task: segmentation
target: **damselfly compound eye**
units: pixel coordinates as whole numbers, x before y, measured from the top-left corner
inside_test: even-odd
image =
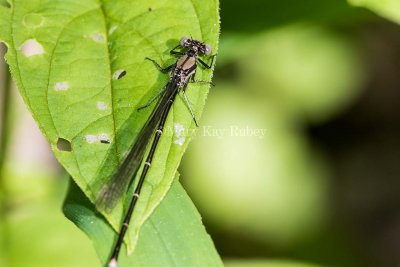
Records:
[[[180,45],[183,47],[188,47],[188,42],[190,39],[190,38],[186,36],[184,37],[180,40]]]
[[[210,46],[206,44],[205,43],[204,50],[204,55],[207,56],[211,55],[212,51],[212,50],[211,46]]]

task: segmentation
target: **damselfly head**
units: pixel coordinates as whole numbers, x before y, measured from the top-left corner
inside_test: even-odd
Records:
[[[204,44],[204,48],[202,52],[203,54],[207,56],[211,55],[212,51],[212,49],[210,45],[206,44]]]
[[[180,43],[181,46],[184,47],[188,48],[190,46],[191,40],[189,37],[185,36],[181,38]]]
[[[212,49],[209,45],[196,40],[190,38],[186,36],[180,40],[180,45],[185,48],[187,48],[196,52],[198,52],[206,56],[207,56],[211,55],[212,51]]]

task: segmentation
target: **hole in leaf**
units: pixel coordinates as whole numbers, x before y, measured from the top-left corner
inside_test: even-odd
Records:
[[[150,8],[149,6],[148,11],[151,12],[152,10],[151,6]]]
[[[57,143],[56,145],[58,150],[61,151],[70,152],[72,151],[72,147],[70,141],[67,140],[63,138],[58,138]]]
[[[106,144],[110,144],[111,143],[110,139],[107,134],[100,134],[99,133],[98,138],[100,141],[100,143]]]
[[[124,69],[120,70],[119,70],[114,73],[113,78],[114,80],[118,80],[125,76],[127,72],[125,71],[127,70],[122,70]]]

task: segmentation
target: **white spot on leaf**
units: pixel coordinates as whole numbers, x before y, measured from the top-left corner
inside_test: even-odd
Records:
[[[57,91],[65,91],[69,89],[69,83],[65,81],[61,82],[57,82],[54,86],[54,89]]]
[[[98,137],[95,135],[86,135],[85,140],[86,138],[86,141],[90,144],[94,144],[92,143],[98,142]]]
[[[28,40],[27,40],[22,44],[21,49],[22,53],[27,57],[31,57],[36,55],[40,55],[44,54],[44,50],[41,44],[34,39],[30,39]]]
[[[93,41],[98,42],[103,42],[105,41],[105,37],[104,34],[100,33],[94,33],[90,35],[90,37]]]
[[[89,144],[97,143],[101,142],[99,143],[107,144],[111,143],[111,140],[108,135],[104,133],[101,133],[97,135],[87,135],[86,134],[85,139]]]
[[[97,103],[97,108],[100,110],[106,110],[108,107],[104,102],[100,101],[98,102]]]
[[[175,133],[177,137],[180,137],[185,129],[186,128],[182,125],[178,123],[175,123],[174,126]]]
[[[186,139],[186,137],[184,135],[185,127],[182,125],[178,123],[177,122],[174,126],[175,134],[177,138],[175,139],[174,144],[181,146],[183,145]]]
[[[185,137],[181,137],[177,138],[174,142],[174,144],[176,144],[180,146],[182,146],[184,143],[186,139]]]

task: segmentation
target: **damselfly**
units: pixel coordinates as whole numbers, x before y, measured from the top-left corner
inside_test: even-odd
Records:
[[[96,205],[107,211],[111,211],[123,194],[124,194],[134,178],[143,161],[145,152],[152,136],[154,133],[154,138],[144,164],[142,172],[124,219],[122,226],[109,263],[109,267],[116,267],[120,249],[136,204],[139,198],[142,187],[153,158],[156,148],[161,137],[168,114],[178,93],[182,92],[187,106],[197,127],[196,119],[185,92],[189,82],[205,82],[194,80],[197,68],[197,62],[207,69],[212,67],[214,56],[211,56],[211,63],[207,64],[199,56],[210,56],[212,51],[211,47],[201,42],[187,37],[183,37],[178,45],[170,51],[170,54],[179,56],[179,59],[173,64],[165,68],[161,67],[156,61],[146,58],[154,63],[158,69],[164,73],[171,72],[168,83],[162,89],[159,94],[152,99],[148,104],[139,108],[140,109],[148,107],[152,102],[158,99],[156,106],[118,169],[111,177],[105,185],[101,187]]]

